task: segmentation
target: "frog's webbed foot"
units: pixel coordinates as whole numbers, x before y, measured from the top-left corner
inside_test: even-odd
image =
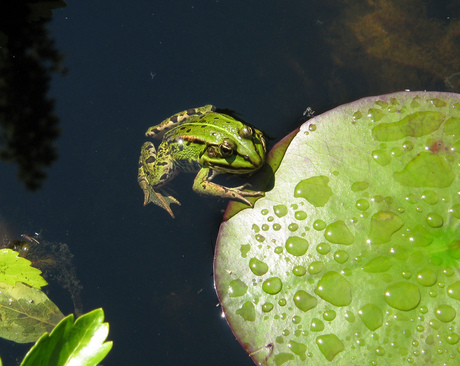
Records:
[[[144,206],[151,202],[165,209],[171,216],[173,218],[175,217],[169,205],[173,203],[180,205],[180,202],[171,195],[164,192],[161,193],[156,191],[145,181],[138,182],[139,183],[144,193]]]
[[[259,191],[243,191],[244,188],[251,185],[247,183],[237,187],[228,187],[217,184],[211,181],[218,173],[209,169],[201,169],[196,177],[193,185],[193,189],[197,192],[204,195],[215,196],[236,200],[244,203],[253,208],[253,204],[246,197],[255,197],[264,196],[266,193]]]
[[[246,204],[252,208],[253,207],[253,203],[244,197],[260,197],[265,196],[265,193],[261,191],[242,191],[246,187],[251,185],[247,183],[237,187],[226,187],[222,186],[223,189],[228,191],[229,195],[227,196],[228,198],[237,200],[242,202]]]

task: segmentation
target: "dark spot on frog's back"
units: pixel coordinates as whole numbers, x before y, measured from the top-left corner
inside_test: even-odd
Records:
[[[172,123],[177,123],[178,117],[179,116],[172,116],[174,117],[170,118],[170,121],[174,122]]]
[[[155,162],[156,159],[154,157],[150,157],[146,159],[146,163],[151,163]]]
[[[160,178],[160,181],[166,180],[168,178],[168,174],[167,173],[163,174]]]
[[[164,161],[162,162],[158,162],[157,165],[159,166],[163,166],[168,164],[168,163]]]

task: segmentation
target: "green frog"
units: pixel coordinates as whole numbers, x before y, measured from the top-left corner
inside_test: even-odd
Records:
[[[202,107],[190,109],[177,113],[155,126],[150,127],[146,132],[146,136],[156,139],[162,139],[157,152],[152,142],[145,142],[142,147],[139,163],[138,182],[144,193],[144,206],[151,202],[163,208],[174,218],[170,205],[174,203],[180,205],[179,201],[164,190],[164,186],[169,182],[180,172],[198,172],[193,182],[193,190],[201,194],[238,200],[252,207],[251,203],[246,197],[264,196],[264,192],[256,191],[243,191],[247,184],[236,187],[227,187],[211,182],[215,176],[222,173],[239,174],[247,174],[255,172],[264,165],[266,154],[266,142],[262,132],[226,114],[216,112],[216,108],[210,104]]]

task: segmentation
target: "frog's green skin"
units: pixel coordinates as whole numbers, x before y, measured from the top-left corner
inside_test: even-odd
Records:
[[[173,179],[179,172],[198,172],[193,183],[193,189],[200,194],[223,197],[238,200],[252,206],[251,202],[244,197],[251,196],[263,196],[264,192],[251,192],[243,191],[244,185],[232,188],[219,185],[210,181],[219,173],[244,174],[252,173],[262,167],[265,161],[266,151],[266,143],[262,132],[239,121],[230,116],[215,112],[215,107],[211,105],[187,110],[176,114],[147,130],[146,136],[157,139],[162,139],[157,152],[152,142],[147,142],[143,145],[139,162],[138,182],[144,193],[144,205],[153,202],[166,210],[174,218],[170,203],[181,204],[175,198],[165,192],[163,186]]]

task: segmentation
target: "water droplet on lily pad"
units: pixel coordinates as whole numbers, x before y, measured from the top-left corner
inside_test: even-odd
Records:
[[[284,205],[278,205],[273,207],[275,215],[280,218],[284,216],[288,213],[288,210],[286,206]]]
[[[337,354],[341,352],[345,349],[344,344],[335,334],[325,334],[327,335],[322,335],[316,338],[316,343],[319,349],[326,359],[330,362],[335,358]]]
[[[332,191],[328,184],[329,182],[329,178],[325,176],[316,176],[301,181],[296,185],[294,193],[294,197],[301,197],[305,199],[309,202],[316,207],[322,207],[326,205],[332,195]]]
[[[338,273],[334,271],[329,271],[319,280],[316,288],[314,291],[316,294],[326,301],[336,306],[345,306],[351,304],[352,296],[351,292],[352,286],[345,277]]]
[[[389,286],[388,286],[384,294],[384,298],[387,304],[396,309],[406,311],[414,309],[420,302],[421,298],[420,292],[417,286],[411,283],[407,282],[398,282],[394,284]]]
[[[393,234],[397,231],[404,225],[404,221],[400,217],[394,213],[389,211],[379,211],[372,216],[371,221],[371,226],[369,236],[370,241],[374,244],[379,244],[386,243],[390,241]]]
[[[302,238],[296,236],[292,236],[287,239],[287,240],[285,244],[286,251],[290,254],[296,256],[303,256],[306,252],[308,248],[308,241]]]
[[[441,321],[446,323],[454,320],[456,316],[456,310],[452,307],[448,305],[444,304],[442,304],[436,308],[435,313],[436,317]]]
[[[435,187],[442,188],[449,187],[455,178],[450,165],[446,161],[443,157],[429,152],[421,152],[410,161],[409,161],[402,171],[393,173],[394,179],[403,186],[414,187]]]
[[[255,275],[260,276],[264,275],[268,270],[268,265],[265,263],[261,261],[256,258],[251,258],[250,263],[249,261],[249,266],[251,270]]]
[[[295,294],[293,299],[296,306],[296,307],[305,312],[317,306],[317,299],[306,292],[302,290],[298,290]]]
[[[268,294],[272,295],[276,294],[280,292],[282,288],[282,282],[280,278],[276,277],[271,277],[264,281],[262,287],[263,291],[264,291]]]
[[[353,243],[355,239],[353,235],[343,220],[339,220],[332,223],[327,226],[324,235],[326,239],[330,242],[334,244],[338,244],[349,245]]]
[[[437,277],[435,273],[432,269],[422,269],[417,275],[417,281],[422,285],[428,287],[428,286],[432,286],[436,283],[437,279]]]
[[[317,318],[313,318],[310,325],[310,330],[314,332],[324,331],[324,324],[321,320]]]
[[[242,281],[238,279],[231,281],[228,288],[228,292],[229,296],[233,297],[237,297],[242,296],[247,293],[248,286]]]
[[[288,346],[292,352],[298,356],[299,356],[300,360],[304,361],[306,360],[306,356],[305,354],[307,350],[307,346],[305,344],[296,342],[297,341],[291,340],[290,340],[288,344]]]
[[[295,218],[298,220],[303,220],[307,218],[307,213],[304,211],[296,211],[295,214]]]
[[[457,281],[448,287],[447,292],[450,297],[457,300],[460,300],[460,281]]]
[[[384,166],[388,165],[391,161],[391,157],[389,153],[384,150],[375,150],[373,151],[372,152],[372,156],[375,162],[382,166]]]
[[[418,137],[427,135],[437,130],[445,119],[445,115],[442,113],[434,111],[422,111],[418,112],[415,112],[406,116],[402,119],[400,121],[388,123],[381,123],[375,126],[372,130],[372,134],[375,140],[380,141],[393,141],[402,139],[406,137]]]
[[[262,311],[266,313],[271,311],[273,309],[274,305],[272,303],[268,302],[263,305],[262,306]]]
[[[383,324],[383,312],[379,307],[374,304],[366,304],[357,312],[364,324],[369,330],[374,331],[381,327]]]
[[[429,213],[426,218],[427,223],[430,227],[437,228],[441,227],[442,226],[444,221],[441,215],[440,215],[436,213]]]

